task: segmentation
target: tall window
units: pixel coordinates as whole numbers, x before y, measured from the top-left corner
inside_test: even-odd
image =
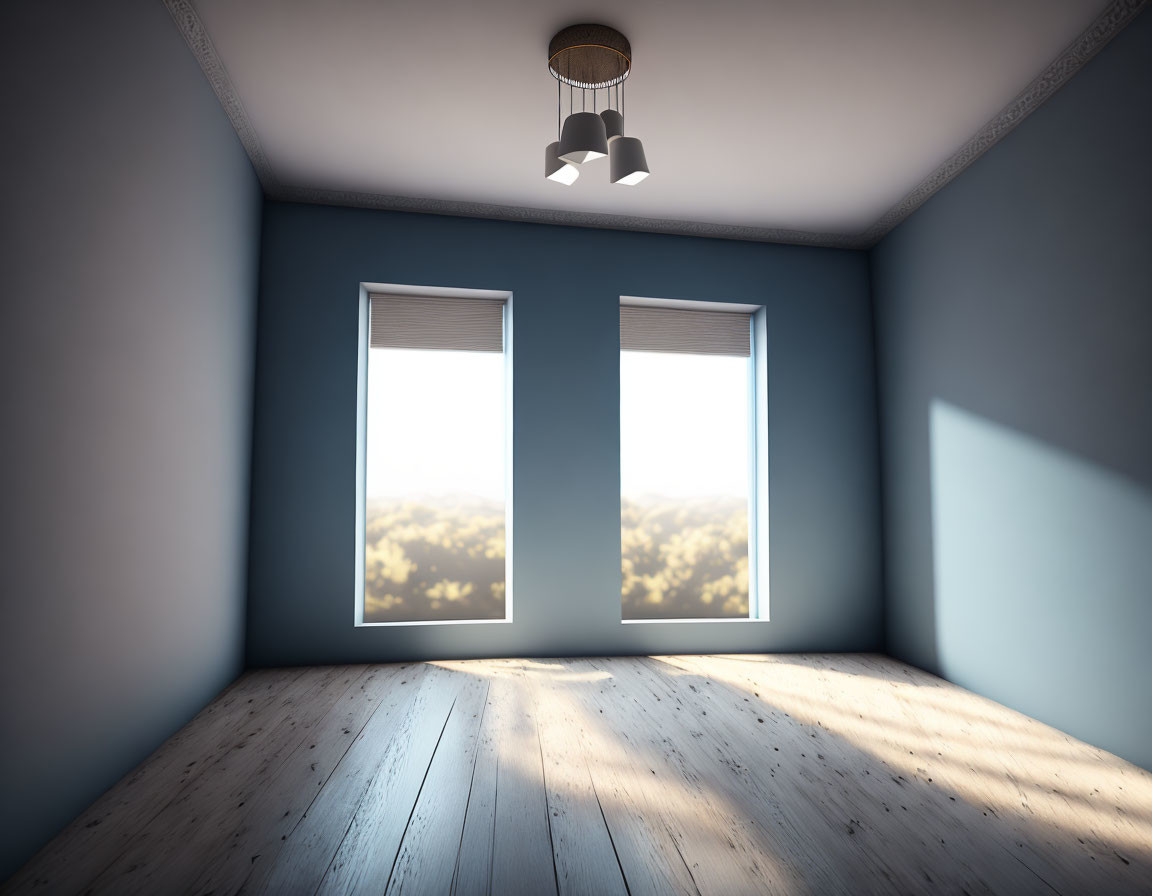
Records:
[[[746,311],[709,311],[621,306],[621,475],[622,619],[674,619],[749,618],[752,607],[754,573],[749,554],[750,531],[754,525],[754,372],[751,347],[751,315]]]
[[[506,619],[506,576],[504,304],[501,300],[371,295],[367,370],[362,619],[366,623]]]

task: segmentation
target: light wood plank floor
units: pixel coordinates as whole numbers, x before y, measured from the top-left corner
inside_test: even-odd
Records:
[[[250,671],[49,844],[2,889],[6,893],[323,893],[666,894],[1005,893],[1152,893],[1152,775],[1015,712],[892,660],[865,655],[740,656],[482,661]]]

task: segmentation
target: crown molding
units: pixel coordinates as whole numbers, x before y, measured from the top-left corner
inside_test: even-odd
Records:
[[[784,229],[513,206],[289,186],[279,183],[229,76],[190,0],[163,0],[210,83],[250,159],[267,197],[283,201],[559,225],[837,248],[866,249],[874,245],[1015,128],[1046,101],[1136,17],[1152,0],[1111,0],[1082,34],[1066,47],[1046,69],[965,144],[864,231],[857,234],[833,234]]]
[[[165,5],[212,87],[241,142],[266,193],[276,189],[279,185],[270,164],[227,71],[198,15],[189,0],[164,0]]]
[[[1054,94],[1148,5],[1149,0],[1112,0],[1080,36],[1067,46],[1045,70],[965,144],[863,233],[861,237],[864,244],[871,247],[1007,135]]]

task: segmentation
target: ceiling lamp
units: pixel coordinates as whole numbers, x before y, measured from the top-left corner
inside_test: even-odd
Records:
[[[604,120],[594,112],[582,111],[570,114],[564,122],[558,149],[559,158],[568,163],[578,165],[608,155],[608,142]]]
[[[645,179],[650,173],[647,164],[642,143],[638,138],[621,136],[610,145],[610,168],[611,180],[613,184],[635,185]]]
[[[607,139],[610,145],[615,140],[623,136],[623,117],[618,110],[609,108],[600,113],[605,126]]]
[[[579,168],[575,165],[567,163],[558,156],[559,142],[553,142],[546,147],[545,156],[545,172],[547,179],[567,185],[572,184],[579,175]]]
[[[549,179],[569,186],[578,177],[580,165],[610,155],[611,182],[629,185],[638,183],[649,174],[642,143],[638,138],[624,136],[624,120],[622,112],[623,84],[631,69],[631,49],[628,40],[619,32],[607,26],[595,24],[580,24],[565,28],[554,36],[549,47],[549,70],[557,82],[557,141],[548,145],[545,155],[545,175]],[[563,101],[567,92],[568,116],[563,118]]]

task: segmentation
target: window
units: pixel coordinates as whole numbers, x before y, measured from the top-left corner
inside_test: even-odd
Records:
[[[756,509],[757,433],[757,367],[752,349],[753,314],[748,306],[717,306],[644,300],[645,305],[621,305],[620,315],[622,619],[626,621],[665,619],[758,619],[756,553],[748,547],[757,543]]]
[[[367,348],[362,357],[362,534],[359,566],[362,600],[358,600],[358,623],[387,623],[501,620],[508,618],[506,551],[505,300],[497,298],[468,298],[440,295],[397,295],[367,294]]]

